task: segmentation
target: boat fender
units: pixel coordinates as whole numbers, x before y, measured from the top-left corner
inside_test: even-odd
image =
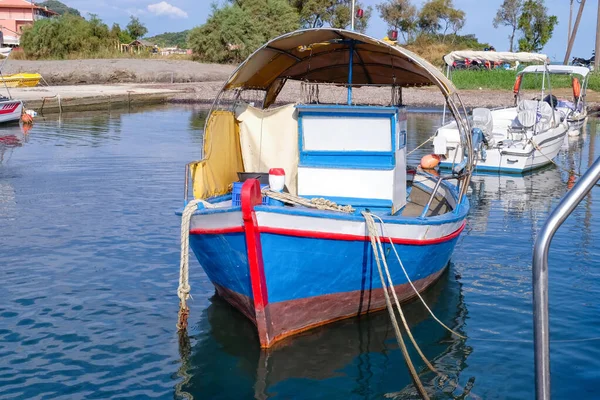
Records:
[[[27,114],[23,114],[22,113],[21,120],[23,123],[24,124],[33,124],[33,118],[31,115]]]
[[[439,155],[434,154],[429,154],[424,156],[423,156],[421,160],[420,165],[423,169],[432,169],[439,165],[440,159]]]
[[[519,92],[522,79],[522,75],[518,75],[520,76],[517,76],[513,89],[513,93],[516,94]]]
[[[576,101],[578,100],[581,94],[581,86],[578,78],[577,77],[573,77],[572,81],[572,85],[573,95]]]

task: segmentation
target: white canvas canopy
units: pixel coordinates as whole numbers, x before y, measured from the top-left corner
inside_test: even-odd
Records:
[[[535,65],[533,66],[529,66],[523,69],[519,74],[520,75],[527,73],[543,73],[547,70],[551,74],[567,74],[565,75],[576,74],[585,77],[589,74],[590,70],[586,67],[580,66],[552,65]]]
[[[522,52],[506,52],[484,51],[454,51],[444,56],[445,63],[450,66],[456,61],[464,61],[465,59],[481,61],[498,62],[512,63],[518,61],[524,63],[546,63],[549,61],[547,55],[543,54]]]

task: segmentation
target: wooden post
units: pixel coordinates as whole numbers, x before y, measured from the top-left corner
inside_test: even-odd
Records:
[[[583,10],[586,0],[581,0],[581,2],[575,22],[572,33],[571,32],[570,37],[563,64],[567,65],[571,54],[572,47],[574,43],[578,28],[581,18]],[[597,35],[597,43],[598,41],[598,33]],[[598,43],[595,45],[598,46]],[[600,0],[599,1],[600,6]]]
[[[599,67],[600,63],[599,55],[600,51],[600,0],[598,0],[597,24],[596,31],[596,37],[595,54],[596,54],[594,62],[594,70],[597,71]],[[585,0],[582,0],[582,6],[583,4]]]

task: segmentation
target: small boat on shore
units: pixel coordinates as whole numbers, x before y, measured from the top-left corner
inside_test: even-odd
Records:
[[[337,29],[307,29],[279,36],[258,49],[234,71],[215,100],[205,126],[203,160],[190,163],[186,173],[186,207],[182,214],[182,249],[189,234],[190,246],[219,295],[255,323],[260,344],[265,349],[282,339],[330,322],[386,308],[386,294],[379,261],[390,266],[390,285],[401,302],[430,287],[445,271],[470,209],[466,193],[471,175],[473,147],[468,123],[454,85],[431,64],[407,50],[355,32]],[[437,85],[457,121],[463,142],[461,166],[440,177],[406,166],[407,109],[402,103],[402,87]],[[357,100],[362,86],[389,87],[389,104],[370,105]],[[302,81],[300,96],[295,103],[274,107],[277,97],[288,81]],[[182,314],[187,316],[188,280],[187,264],[182,260],[179,294]],[[342,88],[344,100],[333,104],[319,99]],[[194,200],[187,202],[188,179],[191,175]]]
[[[21,87],[33,87],[37,86],[42,78],[41,74],[35,73],[19,73],[0,77],[0,85],[5,85],[10,88]]]
[[[521,173],[535,169],[551,163],[560,150],[569,127],[567,120],[563,114],[554,108],[545,55],[525,53],[508,53],[510,57],[501,56],[507,53],[483,52],[455,52],[444,57],[447,63],[465,56],[459,53],[466,53],[472,58],[477,57],[478,60],[531,62],[540,59],[544,60],[543,78],[540,96],[530,100],[515,96],[516,106],[491,110],[486,108],[473,108],[471,119],[474,127],[478,128],[485,147],[476,154],[475,171],[510,173]],[[444,169],[452,169],[456,164],[461,162],[464,156],[460,145],[460,134],[456,122],[451,122],[439,128],[434,139],[434,153],[442,159],[439,166]]]
[[[588,78],[590,71],[588,68],[580,66],[558,65],[534,65],[526,67],[521,71],[517,75],[514,88],[516,104],[522,96],[521,91],[523,77],[527,75],[547,73],[550,78],[553,75],[570,77],[571,81],[571,87],[573,95],[571,99],[552,99],[555,109],[561,113],[561,117],[567,121],[568,125],[568,132],[569,136],[575,136],[579,135],[581,129],[587,121],[588,114],[586,100],[586,95],[588,82]]]

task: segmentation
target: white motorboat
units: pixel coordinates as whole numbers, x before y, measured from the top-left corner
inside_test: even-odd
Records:
[[[485,108],[475,108],[472,113],[473,127],[479,129],[482,143],[477,152],[476,171],[520,173],[538,168],[552,162],[553,158],[558,154],[568,129],[567,121],[563,114],[551,106],[551,87],[548,91],[550,102],[542,101],[546,93],[545,88],[549,73],[545,69],[540,98],[534,100],[518,99],[516,106],[492,110]],[[439,127],[434,139],[434,153],[440,157],[440,168],[453,168],[463,162],[464,156],[459,132],[455,121]],[[507,53],[511,56],[503,58],[498,55],[505,53],[485,52],[454,52],[444,58],[448,64],[462,55],[481,60],[499,61],[500,60],[529,62],[539,60],[548,60],[545,55],[525,53]]]
[[[21,100],[17,100],[5,97],[0,97],[0,124],[5,123],[13,122],[17,122],[20,120],[23,110],[23,103]]]
[[[551,75],[565,75],[571,77],[571,85],[573,96],[571,99],[553,99],[553,103],[557,109],[567,121],[569,129],[568,136],[575,136],[579,135],[581,129],[587,121],[588,116],[586,102],[586,94],[588,82],[588,78],[590,70],[586,67],[565,65],[533,65],[525,68],[519,72],[516,79],[514,88],[515,96],[515,101],[517,104],[522,96],[521,91],[523,77],[529,74],[541,74],[545,72]]]

